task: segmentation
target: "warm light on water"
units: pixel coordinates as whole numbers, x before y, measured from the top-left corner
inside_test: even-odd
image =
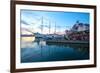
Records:
[[[35,37],[21,37],[21,40],[27,42],[31,42],[35,40]]]

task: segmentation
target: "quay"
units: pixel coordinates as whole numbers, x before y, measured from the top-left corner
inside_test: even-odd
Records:
[[[46,40],[46,43],[66,43],[70,44],[68,43],[75,44],[89,44],[89,41],[82,41],[74,40],[76,41],[72,40]]]

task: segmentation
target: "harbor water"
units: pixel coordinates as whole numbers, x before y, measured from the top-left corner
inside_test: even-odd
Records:
[[[77,60],[85,60],[89,59],[89,44],[79,44],[79,43],[77,44],[73,43],[75,44],[61,43],[48,43],[45,41],[37,41],[31,42],[33,41],[27,41],[29,42],[22,41],[21,44],[21,63],[25,63],[36,62],[42,62],[57,61],[62,61]]]

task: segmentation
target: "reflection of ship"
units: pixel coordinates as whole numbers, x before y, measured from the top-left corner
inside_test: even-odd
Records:
[[[50,46],[53,45],[60,46],[58,47],[64,46],[68,48],[73,48],[73,50],[74,50],[81,53],[83,52],[83,53],[87,51],[88,53],[89,49],[88,50],[89,46],[89,42],[88,44],[83,44],[73,43],[75,44],[71,43],[47,43],[49,42],[45,43]]]
[[[44,46],[46,46],[46,41],[42,40],[40,40],[39,43],[39,45]]]

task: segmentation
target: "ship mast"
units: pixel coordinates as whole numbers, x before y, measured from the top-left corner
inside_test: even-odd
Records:
[[[41,22],[41,33],[43,33],[43,17],[42,15]]]

